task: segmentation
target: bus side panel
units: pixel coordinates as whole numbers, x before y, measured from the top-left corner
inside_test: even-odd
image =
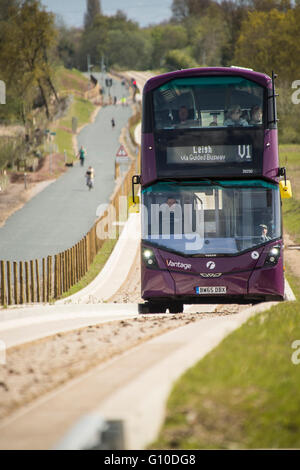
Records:
[[[155,154],[154,139],[153,134],[142,134],[142,145],[141,164],[142,184],[146,184],[150,182],[155,180],[157,177],[156,161]]]
[[[249,287],[248,291],[250,295],[262,294],[271,295],[275,295],[279,296],[284,297],[284,283],[283,260],[283,256],[281,256],[276,266],[272,268],[268,267],[260,269],[254,271],[250,277],[249,282]]]
[[[141,287],[142,291],[142,299],[149,299],[155,297],[169,297],[175,295],[175,287],[174,282],[169,272],[165,271],[152,270],[146,268],[142,265]]]
[[[279,165],[278,146],[278,141],[277,128],[272,130],[267,130],[265,133],[264,144],[263,167],[263,176],[275,180],[278,178]]]

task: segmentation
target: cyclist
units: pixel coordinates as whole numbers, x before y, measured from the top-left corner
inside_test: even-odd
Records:
[[[89,190],[93,189],[94,185],[94,181],[95,175],[94,169],[90,166],[87,171],[85,175],[86,177],[86,183],[89,189]]]

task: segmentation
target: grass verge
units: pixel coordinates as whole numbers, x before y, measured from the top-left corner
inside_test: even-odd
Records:
[[[67,157],[67,162],[72,162],[76,157],[74,152],[73,143],[72,122],[72,118],[76,116],[79,128],[90,122],[91,116],[96,108],[90,101],[74,96],[74,100],[68,111],[67,115],[63,119],[59,121],[55,130],[56,132],[56,141],[58,148],[58,152],[62,154],[66,151]]]
[[[293,342],[300,339],[300,279],[289,274],[288,279],[297,298],[296,302],[278,304],[269,310],[252,318],[240,328],[231,334],[216,348],[178,380],[168,400],[166,420],[157,441],[150,446],[156,449],[225,449],[300,448],[300,442],[300,365],[293,364],[292,357],[299,360],[300,354],[292,346]],[[287,173],[293,184],[294,199],[283,201],[284,226],[297,242],[300,242],[300,191],[297,184],[300,170],[300,145],[280,145],[281,166],[287,166]]]
[[[221,344],[190,370],[178,381],[168,401],[166,421],[158,439],[151,447],[158,449],[226,449],[283,448],[300,448],[300,397],[299,393],[300,381],[300,367],[292,363],[292,355],[295,351],[292,347],[293,342],[300,339],[300,287],[298,279],[290,276],[289,280],[297,297],[297,302],[280,304],[265,312],[252,318],[239,329],[223,340]]]
[[[293,144],[289,145],[280,145],[279,149],[281,166],[285,166],[287,169],[287,177],[291,180],[293,193],[293,198],[288,200],[283,200],[283,208],[284,226],[289,234],[293,237],[296,243],[300,243],[300,189],[298,182],[300,179],[300,145]]]
[[[59,299],[63,299],[75,294],[89,285],[98,275],[108,260],[117,242],[117,239],[113,240],[110,239],[105,241],[102,247],[96,256],[88,271],[84,277],[67,292]]]
[[[96,108],[89,100],[86,100],[76,94],[76,92],[81,93],[88,90],[89,80],[80,72],[74,69],[72,70],[67,70],[59,66],[56,79],[58,89],[63,95],[73,94],[73,100],[67,112],[66,116],[59,120],[54,130],[56,133],[55,141],[58,147],[58,152],[63,155],[65,150],[67,155],[67,160],[69,163],[73,162],[76,157],[74,153],[73,143],[72,139],[73,135],[72,128],[72,118],[77,117],[78,128],[82,127],[90,122],[91,116]]]

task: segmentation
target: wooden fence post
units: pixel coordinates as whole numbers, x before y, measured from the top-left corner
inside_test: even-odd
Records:
[[[73,246],[70,250],[71,256],[71,286],[75,285],[75,265],[74,252],[74,248]]]
[[[66,250],[66,291],[69,291],[70,287],[70,267],[69,252],[70,251]]]
[[[26,303],[29,303],[30,301],[30,290],[29,273],[29,264],[26,260],[25,265],[25,285],[26,299]]]
[[[47,260],[47,302],[49,302],[50,298],[50,258],[48,255]]]
[[[89,269],[90,263],[90,247],[89,232],[86,236],[86,254],[87,266],[87,270]]]
[[[62,293],[62,278],[61,261],[61,252],[58,256],[58,297],[61,297]]]
[[[4,261],[1,261],[1,303],[3,306],[6,305],[6,285],[5,274],[5,270]]]
[[[17,267],[17,262],[15,262],[13,263],[14,279],[14,301],[15,305],[18,305],[19,301],[18,284]]]
[[[89,268],[88,263],[88,246],[87,237],[84,237],[83,242],[83,270],[85,275],[87,273]]]
[[[20,286],[20,303],[23,305],[25,302],[24,283],[24,277],[23,266],[23,262],[20,262],[19,264],[19,268]]]
[[[7,261],[7,301],[8,305],[12,305],[12,293],[11,276],[11,262],[9,261]]]
[[[79,250],[79,254],[80,272],[80,278],[82,278],[86,273],[86,268],[85,264],[86,256],[86,247],[85,240],[86,242],[86,237],[80,241]]]
[[[65,291],[64,284],[64,278],[65,280],[64,273],[64,254],[62,251],[61,256],[61,289],[62,295]]]
[[[42,283],[43,281],[42,288],[42,292],[43,302],[45,303],[47,300],[47,292],[46,285],[47,287],[46,270],[46,261],[44,257],[42,260]]]
[[[36,272],[36,276],[37,292],[37,301],[39,304],[41,300],[40,293],[40,285],[39,268],[39,263],[37,259],[35,262]]]
[[[54,260],[54,298],[57,299],[58,297],[58,257],[59,256],[55,255]]]
[[[31,283],[31,302],[35,302],[35,286],[34,269],[34,261],[32,260],[30,261],[30,265]]]
[[[67,251],[65,251],[64,254],[64,292],[67,292],[68,290],[68,283],[67,274],[68,270],[67,261]]]
[[[52,287],[53,285],[52,281],[53,277],[52,260],[52,256],[48,256],[47,261],[47,278],[48,276],[47,282],[48,280],[47,287],[47,301],[50,302],[52,298]]]

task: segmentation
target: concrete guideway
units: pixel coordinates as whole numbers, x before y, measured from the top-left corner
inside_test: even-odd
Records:
[[[56,305],[71,303],[95,303],[104,302],[110,299],[120,288],[129,275],[133,263],[137,256],[140,243],[141,235],[140,214],[131,214],[128,220],[125,224],[121,235],[110,257],[101,271],[94,281],[79,292],[68,298],[56,302]]]
[[[68,332],[91,326],[109,322],[125,320],[129,318],[135,318],[138,314],[138,309],[137,305],[131,304],[108,304],[99,306],[93,305],[77,305],[43,306],[29,307],[13,311],[9,310],[4,316],[0,314],[0,340],[5,343],[6,348],[10,348],[53,336],[57,334]]]
[[[127,444],[125,449],[142,449],[157,437],[157,433],[163,421],[166,400],[175,380],[190,367],[218,345],[221,340],[257,313],[268,308],[273,304],[261,304],[239,314],[202,320],[174,330],[147,342],[71,381],[66,385],[46,395],[3,421],[0,427],[0,449],[53,449],[83,415],[96,412],[106,419],[124,420]]]

